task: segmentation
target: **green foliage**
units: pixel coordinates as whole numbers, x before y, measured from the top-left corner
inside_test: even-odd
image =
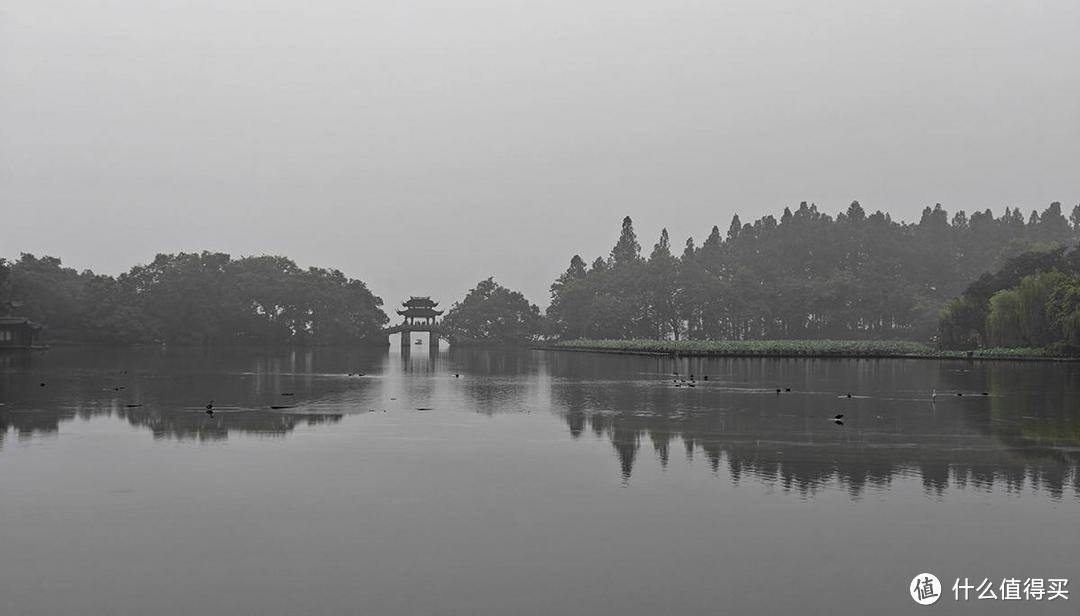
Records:
[[[1049,348],[1061,353],[1076,354],[1080,349],[1080,275],[1051,270],[1026,276],[1014,287],[998,291],[989,299],[989,313],[986,320],[987,340],[993,345]]]
[[[990,344],[1010,346],[1019,346],[1023,344],[1024,338],[1021,332],[1021,304],[1019,291],[1013,289],[1007,289],[996,292],[990,299],[990,312],[987,318],[987,338]]]
[[[1080,276],[1072,276],[1060,282],[1051,293],[1047,306],[1047,314],[1054,332],[1059,335],[1063,350],[1073,353],[1080,353]]]
[[[1057,269],[1063,271],[1076,271],[1072,261],[1080,252],[1075,250],[1069,255],[1064,254],[1065,249],[1036,242],[1034,249],[1007,260],[998,272],[984,274],[968,286],[962,295],[951,302],[942,312],[939,325],[941,347],[949,349],[971,349],[987,344],[992,344],[987,329],[991,297],[997,292],[1016,287],[1024,277]],[[1003,312],[999,319],[1005,317]]]
[[[453,334],[457,343],[462,344],[476,343],[506,345],[526,344],[534,341],[543,333],[544,323],[537,306],[530,304],[522,294],[499,285],[491,278],[481,281],[461,302],[456,302],[447,312],[442,321],[443,326]],[[571,266],[571,271],[583,265],[579,257]],[[571,278],[567,284],[574,284]]]
[[[379,333],[388,319],[381,309],[382,300],[372,294],[362,282],[345,277],[340,271],[311,268],[303,270],[287,258],[267,256],[233,259],[226,253],[198,253],[160,254],[149,264],[137,266],[116,278],[63,268],[58,258],[25,255],[11,267],[11,296],[20,304],[19,313],[48,325],[50,338],[63,341],[126,343],[164,342],[175,344],[322,344],[360,342]]]
[[[1047,311],[1053,330],[1057,337],[1054,347],[1061,352],[1073,355],[1080,355],[1080,276],[1075,276],[1057,287],[1053,292],[1047,306]]]
[[[1057,271],[1049,271],[1023,278],[1018,288],[1020,307],[1020,323],[1024,344],[1020,345],[1042,347],[1054,342],[1056,337],[1048,311],[1048,305],[1052,294],[1056,288],[1069,280],[1069,276]]]

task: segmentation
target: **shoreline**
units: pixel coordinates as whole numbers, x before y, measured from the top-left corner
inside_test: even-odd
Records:
[[[842,352],[802,352],[736,351],[713,351],[691,350],[656,351],[628,349],[575,347],[551,345],[532,345],[529,350],[576,352],[680,358],[765,358],[788,359],[899,359],[932,360],[997,361],[1012,361],[1070,363],[1080,362],[1080,357],[1041,356],[1021,355],[961,355],[924,353],[894,353],[876,352],[864,353]]]

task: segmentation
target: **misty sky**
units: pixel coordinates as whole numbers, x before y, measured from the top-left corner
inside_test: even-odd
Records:
[[[21,252],[59,256],[69,266],[116,274],[161,252],[212,250],[238,255],[283,254],[306,266],[336,267],[364,281],[391,306],[410,294],[432,294],[447,306],[488,275],[546,306],[548,286],[576,252],[590,261],[614,245],[622,216],[632,216],[646,254],[666,225],[677,253],[689,234],[700,243],[714,223],[725,230],[734,212],[747,221],[805,200],[834,215],[854,199],[908,221],[935,201],[950,209],[1044,208],[1057,199],[1070,211],[1080,195],[1080,1],[800,1],[562,0],[298,1],[0,0],[0,256],[14,258]]]

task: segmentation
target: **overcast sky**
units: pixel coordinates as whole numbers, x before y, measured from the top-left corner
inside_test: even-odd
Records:
[[[0,257],[26,252],[59,256],[67,265],[115,274],[164,252],[211,250],[240,255],[283,254],[303,265],[334,267],[363,280],[390,305],[410,294],[432,294],[447,306],[488,275],[545,307],[548,287],[576,252],[590,260],[611,250],[623,215],[631,215],[646,253],[666,225],[677,251],[690,234],[700,243],[714,223],[725,230],[734,212],[745,222],[805,200],[834,215],[854,199],[904,220],[916,219],[924,206],[941,201],[950,211],[1021,206],[1027,211],[1060,199],[1070,210],[1080,196],[1080,1],[884,1],[480,0],[306,1],[0,0]]]

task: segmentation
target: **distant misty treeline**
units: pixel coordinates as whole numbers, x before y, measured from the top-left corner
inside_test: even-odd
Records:
[[[11,264],[0,260],[0,314],[6,309],[46,324],[49,339],[74,342],[212,344],[348,343],[361,341],[379,332],[389,319],[381,309],[382,300],[371,293],[363,282],[346,277],[341,271],[316,268],[303,269],[287,258],[272,256],[233,258],[226,254],[205,252],[197,254],[158,255],[150,264],[137,266],[116,277],[62,267],[60,259],[25,254]]]
[[[609,255],[587,262],[575,254],[568,269],[551,285],[551,303],[544,315],[517,292],[485,279],[446,312],[443,325],[458,342],[515,344],[548,339],[909,339],[940,342],[951,349],[993,345],[1048,346],[1080,331],[1080,311],[1073,317],[1073,303],[1080,307],[1080,284],[1074,284],[1076,253],[1064,253],[1080,236],[1080,205],[1066,216],[1058,202],[1026,216],[1018,209],[1008,209],[998,218],[990,211],[949,215],[940,205],[924,210],[918,224],[899,223],[880,211],[869,215],[855,202],[834,218],[807,204],[745,224],[735,215],[725,235],[715,225],[700,246],[689,238],[680,252],[672,247],[666,229],[647,255],[643,253],[630,218],[624,218],[619,238]],[[63,267],[59,259],[25,254],[11,263],[0,259],[0,314],[11,312],[45,323],[51,340],[76,342],[210,344],[318,344],[387,343],[382,331],[389,321],[381,300],[362,282],[333,269],[301,268],[288,258],[276,256],[234,258],[224,253],[163,254],[116,277]],[[1026,276],[1045,273],[1045,277],[1024,282]]]
[[[588,263],[577,254],[551,288],[552,300],[547,313],[552,334],[563,339],[673,338],[678,339],[842,339],[895,338],[931,340],[937,336],[940,310],[981,275],[998,269],[1008,258],[1033,250],[1046,250],[1075,244],[1080,233],[1080,204],[1066,217],[1059,202],[1025,216],[1019,209],[1008,209],[998,218],[989,210],[969,215],[961,210],[951,217],[940,205],[926,208],[917,224],[896,222],[880,211],[868,215],[857,201],[834,218],[803,202],[795,211],[786,207],[778,221],[772,214],[745,225],[736,214],[725,235],[716,226],[699,246],[689,238],[680,252],[672,247],[666,229],[647,255],[643,254],[630,217],[624,219],[619,239],[607,257]]]

